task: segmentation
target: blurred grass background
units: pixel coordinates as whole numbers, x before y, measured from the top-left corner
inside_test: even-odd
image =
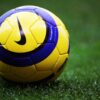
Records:
[[[91,100],[100,100],[100,1],[98,0],[8,0],[0,0],[0,13],[1,15],[7,11],[18,6],[27,5],[35,5],[43,7],[51,11],[61,18],[64,23],[69,31],[70,35],[71,49],[70,56],[68,64],[66,64],[66,68],[58,80],[53,83],[49,84],[42,84],[38,85],[34,84],[20,85],[12,83],[10,83],[1,78],[0,81],[0,100],[41,100]]]

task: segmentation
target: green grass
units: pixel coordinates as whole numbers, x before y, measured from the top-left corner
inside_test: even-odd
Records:
[[[0,0],[0,14],[2,14],[6,11],[12,8],[23,5],[29,5],[29,4],[33,5],[37,5],[48,9],[55,13],[55,14],[61,18],[67,27],[69,31],[70,35],[71,48],[70,57],[65,69],[61,76],[60,75],[59,79],[52,83],[46,84],[41,84],[43,83],[37,84],[32,84],[34,83],[28,84],[24,84],[22,85],[9,82],[1,78],[0,79],[0,100],[100,100],[100,10],[100,1],[90,0],[72,0],[74,1],[68,0],[33,0],[35,1],[29,0],[4,0]]]

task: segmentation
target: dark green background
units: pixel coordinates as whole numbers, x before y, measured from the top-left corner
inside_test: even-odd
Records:
[[[53,83],[47,84],[38,84],[40,85],[32,84],[28,84],[24,85],[16,84],[6,81],[5,80],[1,78],[0,81],[0,100],[100,100],[100,1],[98,0],[0,0],[0,13],[1,15],[7,11],[18,6],[27,5],[35,5],[43,7],[51,11],[57,15],[59,17],[60,17],[65,24],[68,30],[69,30],[70,36],[71,49],[69,61],[67,65],[66,64],[66,68],[58,80]]]

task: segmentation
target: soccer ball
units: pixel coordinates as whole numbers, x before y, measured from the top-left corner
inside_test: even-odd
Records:
[[[0,75],[9,80],[17,82],[33,82],[46,81],[55,80],[60,74],[63,71],[65,62],[68,60],[69,53],[70,49],[69,40],[69,35],[63,23],[59,18],[49,11],[45,9],[35,6],[22,6],[9,11],[0,17]]]

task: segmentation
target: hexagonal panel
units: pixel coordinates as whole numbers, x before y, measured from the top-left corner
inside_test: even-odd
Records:
[[[65,30],[62,26],[58,26],[58,29],[59,33],[57,47],[60,54],[66,54],[68,52],[69,42],[69,36],[67,30]]]
[[[59,56],[59,53],[57,49],[55,48],[54,50],[49,56],[39,63],[36,64],[36,69],[39,71],[48,71],[52,69],[52,66],[53,68]],[[49,49],[49,48],[48,47],[48,49]]]

